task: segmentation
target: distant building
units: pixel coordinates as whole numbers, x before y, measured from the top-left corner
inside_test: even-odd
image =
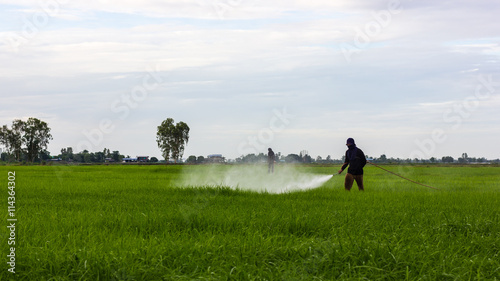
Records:
[[[225,163],[225,158],[221,155],[223,154],[211,154],[210,156],[209,154],[205,160],[206,163]]]
[[[149,156],[136,156],[137,162],[149,162]]]
[[[137,156],[135,157],[131,157],[123,158],[123,160],[122,161],[126,163],[139,162],[149,162],[149,156]]]

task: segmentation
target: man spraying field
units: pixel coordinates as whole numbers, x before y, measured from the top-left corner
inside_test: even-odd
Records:
[[[342,173],[345,168],[349,166],[345,179],[344,187],[346,191],[350,191],[355,180],[360,191],[364,191],[363,180],[363,168],[367,162],[365,155],[362,150],[357,147],[353,138],[348,138],[346,144],[348,146],[348,150],[346,151],[345,160],[344,164],[338,172],[338,174]]]

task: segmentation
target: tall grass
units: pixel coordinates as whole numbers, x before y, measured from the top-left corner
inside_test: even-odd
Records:
[[[179,187],[177,183],[194,174],[222,172],[229,167],[184,166],[55,166],[51,167],[0,167],[6,181],[8,169],[16,171],[18,230],[16,275],[12,275],[5,265],[0,274],[0,280],[312,280],[500,280],[500,167],[386,167],[413,179],[437,187],[439,191],[412,184],[374,167],[365,169],[365,192],[343,191],[343,176],[335,176],[323,186],[313,190],[277,194],[216,186]],[[297,167],[302,173],[323,174],[333,173],[339,167]],[[8,251],[6,227],[2,227],[0,246],[5,257]],[[7,219],[7,194],[1,205]]]

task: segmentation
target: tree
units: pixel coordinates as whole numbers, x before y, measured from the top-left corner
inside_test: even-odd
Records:
[[[104,152],[96,152],[92,154],[91,153],[91,157],[93,154],[93,158],[92,162],[96,162],[101,163],[105,162],[105,157]]]
[[[91,162],[92,158],[91,160],[91,154],[87,152],[88,153],[84,153],[83,156],[83,162],[87,163],[91,163],[92,161]]]
[[[186,163],[191,164],[196,164],[197,157],[195,155],[191,155],[191,157],[190,155],[186,161]]]
[[[52,136],[50,133],[50,129],[47,124],[47,123],[36,118],[29,118],[22,126],[23,133],[22,140],[26,147],[27,157],[28,161],[34,162],[40,153],[47,148],[49,141],[52,140]]]
[[[168,118],[162,122],[160,126],[157,127],[157,142],[158,146],[162,152],[162,155],[167,162],[170,158],[170,154],[172,150],[173,138],[175,127],[175,125],[173,125],[174,121],[172,118]]]
[[[377,161],[381,163],[386,163],[387,161],[387,156],[384,154],[382,154]]]
[[[119,151],[113,151],[111,157],[115,162],[121,162],[124,157],[122,156],[124,155],[120,155]]]
[[[62,148],[61,151],[60,158],[64,161],[68,161],[73,160],[73,152],[72,147]]]
[[[81,153],[77,153],[73,155],[73,160],[76,162],[83,162],[83,154]]]
[[[22,135],[24,123],[22,120],[14,120],[12,124],[12,129],[9,129],[5,124],[0,130],[0,144],[4,145],[6,149],[8,154],[12,156],[17,161],[21,160],[22,148]]]
[[[8,125],[3,125],[1,129],[0,127],[0,144],[4,146],[7,154],[12,154],[12,150],[11,137],[12,132],[11,131],[7,126]]]
[[[162,155],[167,162],[171,157],[177,162],[179,158],[183,156],[184,149],[189,139],[189,131],[190,129],[187,124],[182,121],[174,125],[174,121],[171,117],[163,121],[161,125],[157,127],[157,143],[162,152]]]
[[[200,164],[204,163],[205,159],[204,156],[198,156],[197,159],[196,163],[197,162],[199,164]]]
[[[73,149],[72,147],[68,147],[66,152],[67,152],[68,161],[73,159],[74,155],[73,154]]]
[[[36,118],[31,117],[26,121],[24,121],[17,119],[13,121],[11,129],[4,125],[0,131],[0,141],[7,149],[11,155],[13,155],[16,160],[20,160],[23,152],[22,147],[24,144],[27,160],[33,163],[40,154],[46,149],[49,142],[53,138],[49,131],[52,130],[48,127],[47,123]]]
[[[45,161],[50,160],[51,158],[50,152],[46,150],[42,150],[44,151],[41,151],[39,155],[40,159],[40,160]]]
[[[469,158],[467,153],[462,153],[462,157],[460,158],[458,158],[458,162],[461,163],[465,163],[469,162]]]
[[[302,162],[302,157],[300,155],[294,154],[290,154],[285,157],[285,161],[288,163],[298,163]]]
[[[155,157],[151,157],[150,162],[154,163],[158,162],[158,159]]]
[[[454,162],[454,158],[450,156],[446,156],[442,157],[442,162],[445,163],[452,163]]]
[[[11,137],[12,147],[15,159],[19,161],[23,152],[22,146],[23,144],[23,138],[22,136],[25,129],[25,127],[24,129],[25,124],[23,121],[18,119],[19,120],[14,120],[12,124],[12,133]]]
[[[109,147],[108,149],[104,148],[103,152],[106,158],[111,158],[111,155],[112,157]]]
[[[307,154],[305,154],[302,158],[304,163],[312,163],[313,161],[311,156]]]

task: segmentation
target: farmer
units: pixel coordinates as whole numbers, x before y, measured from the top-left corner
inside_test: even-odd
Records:
[[[274,169],[275,155],[272,149],[270,148],[268,148],[268,173],[274,173]]]
[[[345,180],[344,186],[346,191],[350,191],[355,180],[360,191],[364,191],[363,180],[363,168],[367,162],[365,155],[362,150],[357,147],[353,138],[348,138],[346,144],[348,148],[345,155],[345,161],[338,173],[339,174],[349,165]]]

